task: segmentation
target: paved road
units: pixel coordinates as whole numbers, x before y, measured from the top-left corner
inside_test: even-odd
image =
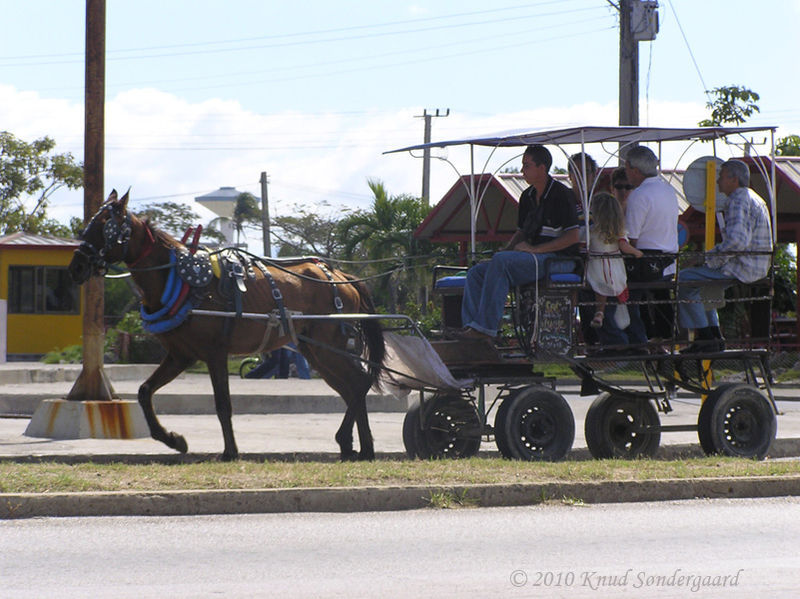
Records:
[[[481,598],[564,597],[571,599],[609,597],[796,597],[800,579],[796,542],[800,532],[800,498],[717,500],[583,506],[552,504],[531,507],[418,511],[360,514],[290,514],[154,518],[150,517],[38,519],[0,522],[0,586],[3,596],[19,598],[36,597],[192,598],[203,597],[477,597]]]

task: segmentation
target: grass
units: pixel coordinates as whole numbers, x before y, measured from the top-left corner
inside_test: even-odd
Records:
[[[800,474],[800,463],[792,461],[757,461],[720,457],[706,457],[672,461],[650,460],[594,460],[551,463],[509,461],[493,458],[476,458],[452,461],[377,461],[369,463],[273,462],[242,461],[227,463],[212,461],[203,463],[131,465],[123,464],[65,464],[53,462],[31,463],[0,462],[0,493],[34,492],[42,493],[104,491],[210,490],[321,487],[420,485],[441,487],[489,484],[680,479],[738,476],[780,477]],[[444,496],[430,499],[440,504],[457,504],[469,498]]]

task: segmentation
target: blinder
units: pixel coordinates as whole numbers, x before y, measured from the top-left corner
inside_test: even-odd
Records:
[[[105,203],[91,220],[80,236],[82,241],[77,251],[86,258],[93,271],[99,274],[106,274],[109,264],[108,255],[117,248],[121,248],[121,256],[115,262],[123,260],[127,251],[132,232],[132,223],[130,213],[126,211],[124,220],[120,222],[115,218],[119,212],[112,203]],[[106,211],[110,215],[102,227],[103,247],[99,249],[84,239],[87,231],[91,228],[97,218]]]

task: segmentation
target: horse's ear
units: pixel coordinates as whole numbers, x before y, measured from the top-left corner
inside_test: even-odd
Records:
[[[108,197],[107,202],[116,201],[118,197],[116,189],[112,189],[112,190]]]
[[[130,187],[123,196],[120,201],[121,205],[121,207],[126,209],[129,198],[129,195]]]

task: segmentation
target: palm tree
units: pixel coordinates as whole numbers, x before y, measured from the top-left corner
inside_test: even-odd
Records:
[[[424,244],[415,238],[413,234],[426,215],[429,209],[422,199],[405,194],[391,197],[382,181],[368,178],[368,184],[374,196],[372,209],[356,211],[339,221],[339,230],[346,259],[379,260],[395,257],[401,259],[416,255]],[[403,276],[399,276],[393,281],[388,277],[381,279],[380,287],[381,295],[388,298],[390,311],[396,311],[401,290],[415,287],[417,282],[413,270]],[[372,270],[385,269],[385,265]]]
[[[240,246],[240,238],[244,231],[245,224],[257,224],[261,222],[261,212],[258,200],[254,195],[248,192],[242,192],[236,198],[232,218],[224,217],[219,217],[212,220],[208,226],[212,230],[216,231],[221,223],[232,223],[236,232],[236,246]]]

